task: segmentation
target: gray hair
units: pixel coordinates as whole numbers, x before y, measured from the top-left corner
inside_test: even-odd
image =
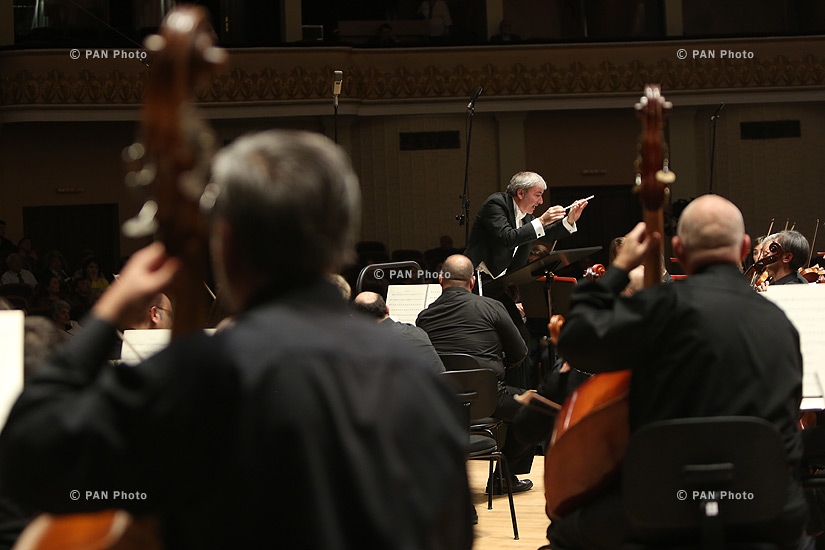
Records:
[[[211,214],[227,221],[234,231],[233,243],[251,267],[270,279],[278,281],[297,281],[334,271],[352,257],[356,233],[360,226],[360,192],[357,178],[344,151],[325,136],[301,131],[275,130],[242,137],[218,154],[213,162],[213,179],[219,190]]]
[[[793,255],[788,267],[793,271],[797,271],[801,267],[805,265],[808,260],[808,256],[810,252],[810,246],[806,238],[800,232],[793,230],[784,230],[775,235],[776,240],[781,246],[784,253],[790,252]]]
[[[510,196],[516,196],[519,189],[524,189],[525,191],[535,186],[540,186],[543,190],[547,190],[547,185],[544,179],[538,174],[534,172],[525,171],[517,173],[511,178],[506,191]]]

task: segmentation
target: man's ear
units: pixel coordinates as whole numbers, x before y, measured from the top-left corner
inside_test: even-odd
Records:
[[[793,253],[791,252],[785,252],[782,256],[782,257],[781,261],[787,264],[791,262],[793,258]]]
[[[470,283],[470,290],[472,291],[475,285],[476,281],[476,277],[474,274],[471,278]]]
[[[741,245],[740,256],[740,264],[747,257],[751,254],[751,244],[752,242],[750,236],[746,233],[743,238]]]
[[[686,261],[683,243],[682,242],[678,235],[672,237],[671,243],[673,252],[678,260],[684,270],[686,266]]]
[[[151,306],[150,311],[150,318],[152,323],[156,324],[160,323],[163,319],[162,318],[162,311],[156,306]]]

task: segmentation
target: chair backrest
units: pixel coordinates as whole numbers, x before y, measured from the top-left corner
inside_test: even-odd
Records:
[[[694,530],[700,528],[705,517],[704,502],[716,501],[717,519],[725,525],[755,525],[779,517],[786,501],[790,475],[785,449],[781,436],[773,425],[760,418],[741,416],[728,416],[660,421],[643,427],[632,435],[624,458],[622,476],[624,507],[630,521],[638,528],[660,532],[668,530]]]
[[[497,406],[498,380],[496,374],[488,369],[471,369],[473,370],[445,371],[442,376],[450,380],[463,403],[469,403],[469,414],[471,419],[477,419],[491,417]]]
[[[482,368],[477,358],[471,355],[464,353],[439,353],[439,356],[447,371],[455,371],[479,369]]]

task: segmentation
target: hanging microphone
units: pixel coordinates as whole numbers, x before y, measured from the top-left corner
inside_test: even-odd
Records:
[[[482,86],[477,86],[471,95],[470,100],[467,106],[467,109],[473,109],[475,103],[478,98],[481,94],[483,90]]]
[[[721,102],[713,116],[712,115],[711,120],[715,120],[715,119],[719,118],[719,114],[723,109],[725,105],[725,102]]]
[[[334,73],[333,92],[334,102],[334,106],[337,107],[338,105],[338,97],[341,92],[343,76],[343,72],[336,70]]]

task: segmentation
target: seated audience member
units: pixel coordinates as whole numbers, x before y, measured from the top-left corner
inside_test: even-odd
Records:
[[[133,324],[130,328],[135,329],[172,329],[172,320],[173,310],[171,302],[168,296],[162,292],[156,294],[151,300],[147,309],[142,319],[138,322]]]
[[[499,45],[504,44],[516,44],[522,41],[520,36],[513,33],[512,30],[512,25],[510,21],[506,20],[502,20],[499,27],[500,32],[490,38],[490,43]]]
[[[67,296],[63,292],[62,286],[59,278],[53,275],[47,279],[45,284],[38,285],[32,301],[32,309],[46,311],[50,310],[51,304],[59,300],[67,300]]]
[[[96,258],[90,257],[83,262],[83,273],[82,278],[87,279],[90,283],[90,287],[92,291],[104,291],[109,285],[109,281],[100,272],[100,265]]]
[[[77,321],[71,320],[71,306],[66,302],[62,300],[59,300],[51,303],[51,317],[55,325],[61,330],[72,335],[76,334],[80,326]]]
[[[44,268],[38,275],[38,280],[47,280],[51,276],[57,276],[64,287],[64,291],[71,291],[71,286],[72,278],[68,273],[68,267],[63,254],[56,250],[52,250],[45,255],[44,262]]]
[[[26,284],[34,288],[37,284],[37,280],[31,272],[23,267],[23,258],[17,253],[11,253],[6,259],[8,270],[0,278],[0,284],[4,285],[9,284]]]
[[[448,257],[455,254],[461,254],[462,250],[454,247],[452,236],[446,235],[440,236],[439,247],[426,250],[424,253],[425,260],[430,271],[438,271],[440,266],[446,259]]]
[[[73,282],[73,289],[68,301],[72,306],[72,310],[75,311],[78,318],[82,318],[92,306],[99,296],[99,292],[93,292],[91,288],[91,284],[89,280],[84,277]]]
[[[377,30],[375,35],[370,40],[370,45],[381,46],[386,46],[390,47],[397,44],[397,40],[392,27],[389,23],[385,22],[380,25]]]
[[[523,389],[507,386],[505,382],[505,369],[519,364],[526,358],[527,348],[524,340],[502,304],[493,298],[479,296],[472,293],[475,279],[472,263],[466,256],[452,255],[444,262],[443,273],[439,278],[443,290],[442,295],[419,314],[415,324],[424,330],[438,353],[466,353],[477,358],[482,368],[487,368],[495,372],[499,380],[498,393],[498,404],[494,416],[507,422],[511,421],[520,407],[512,396],[522,393]],[[508,435],[502,450],[510,466],[514,493],[532,489],[533,483],[530,479],[519,480],[514,476],[529,473],[532,466],[534,447],[524,445]],[[492,485],[488,479],[488,488],[501,495],[501,489],[496,475],[496,483]]]
[[[24,268],[35,274],[39,268],[39,262],[37,254],[33,249],[31,239],[27,237],[23,237],[18,241],[17,252],[21,257],[23,261]]]
[[[620,296],[628,281],[628,273],[641,263],[649,247],[659,247],[660,234],[647,235],[642,222],[628,234],[612,265],[598,281],[584,281],[573,293],[570,310],[559,337],[558,352],[576,368],[596,373],[628,369],[632,371],[629,394],[629,434],[655,421],[682,418],[744,415],[760,417],[774,425],[784,441],[789,472],[797,472],[803,448],[797,424],[802,393],[802,364],[798,332],[778,306],[754,293],[738,268],[751,247],[741,213],[735,205],[718,195],[705,195],[690,202],[679,218],[677,233],[672,240],[673,249],[688,277],[683,281],[646,288],[629,297]],[[549,525],[548,536],[553,549],[617,549],[630,540],[660,547],[661,540],[656,534],[630,525],[622,506],[622,492],[633,489],[616,485],[603,495]],[[805,548],[807,538],[804,532],[808,511],[797,476],[788,476],[787,490],[771,497],[786,499],[778,518],[743,527],[725,526],[724,539],[769,542],[788,550]],[[700,533],[682,534],[679,543],[698,542]],[[662,499],[675,497],[662,494]]]
[[[108,364],[104,359],[117,338],[116,327],[134,324],[157,293],[167,290],[182,266],[157,242],[135,253],[83,322],[85,328],[39,370],[18,399],[0,436],[0,487],[21,504],[52,513],[90,512],[119,506],[134,514],[155,514],[164,547],[205,550],[269,548],[468,549],[472,546],[471,504],[466,471],[467,428],[453,391],[417,357],[408,344],[365,319],[353,317],[337,289],[324,278],[349,258],[360,222],[359,182],[344,151],[323,135],[292,131],[273,131],[239,138],[215,157],[211,179],[210,244],[217,286],[225,291],[236,322],[226,330],[210,336],[198,332],[172,341],[169,347],[135,367]],[[75,488],[139,491],[146,499],[71,500],[67,495]]]
[[[355,310],[374,318],[381,327],[392,332],[405,340],[409,341],[416,349],[420,355],[434,372],[439,373],[445,370],[443,365],[426,332],[417,326],[395,321],[389,317],[389,308],[381,295],[374,292],[364,291],[357,295],[353,303]]]

